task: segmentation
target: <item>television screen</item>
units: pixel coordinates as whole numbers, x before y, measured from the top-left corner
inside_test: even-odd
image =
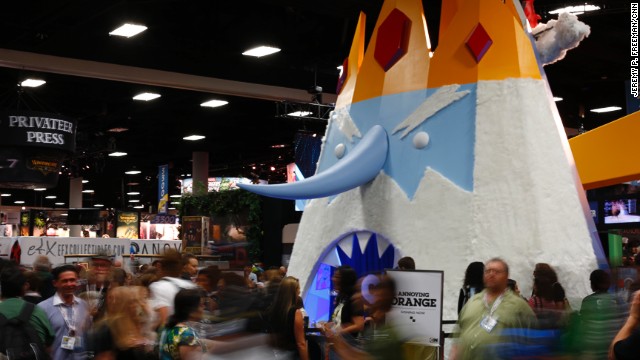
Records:
[[[99,223],[100,219],[100,209],[84,208],[76,208],[68,210],[67,223],[69,225],[95,225]]]
[[[636,223],[640,222],[640,217],[638,214],[636,204],[638,199],[626,198],[621,199],[611,200],[605,200],[603,212],[605,224],[615,224]]]

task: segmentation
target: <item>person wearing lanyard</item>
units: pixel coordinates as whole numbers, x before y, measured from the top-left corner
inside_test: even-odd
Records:
[[[472,297],[462,309],[459,316],[457,326],[457,340],[453,346],[450,355],[451,360],[481,359],[487,357],[483,355],[487,345],[500,341],[500,332],[505,329],[512,328],[531,328],[535,323],[535,315],[533,311],[525,301],[510,290],[508,286],[509,269],[507,264],[503,259],[493,258],[486,263],[483,277],[485,289]]]
[[[42,308],[46,314],[50,322],[55,333],[55,338],[52,347],[53,350],[52,355],[53,360],[81,359],[85,359],[84,348],[85,334],[89,327],[90,323],[89,308],[86,302],[74,295],[77,285],[78,275],[78,271],[76,267],[72,265],[63,265],[54,269],[52,273],[56,290],[54,296],[38,304],[38,307]]]

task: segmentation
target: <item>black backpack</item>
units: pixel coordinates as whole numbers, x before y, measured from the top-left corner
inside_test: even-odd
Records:
[[[41,340],[30,321],[35,305],[25,302],[21,311],[17,317],[8,320],[3,314],[0,314],[0,352],[11,359],[22,360],[44,360],[48,358]]]

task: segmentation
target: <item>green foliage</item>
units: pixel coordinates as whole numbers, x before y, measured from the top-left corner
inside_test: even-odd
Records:
[[[186,195],[181,198],[179,209],[179,216],[207,216],[213,218],[223,216],[228,216],[233,217],[248,212],[248,221],[249,227],[246,232],[247,240],[249,244],[248,249],[250,259],[253,263],[259,261],[261,256],[260,243],[262,239],[261,217],[262,213],[260,197],[253,193],[240,189],[235,190],[222,190],[218,192],[212,192],[202,195]]]

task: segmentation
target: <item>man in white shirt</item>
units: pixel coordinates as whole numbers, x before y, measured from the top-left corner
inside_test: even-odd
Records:
[[[86,359],[85,349],[86,337],[91,324],[91,320],[87,303],[74,295],[77,287],[78,275],[78,269],[72,265],[63,265],[52,270],[53,280],[53,284],[56,289],[56,293],[48,299],[37,304],[46,314],[55,333],[55,338],[51,347],[53,360],[67,360]]]
[[[189,288],[194,288],[197,286],[193,282],[181,279],[180,276],[182,269],[182,257],[177,251],[167,251],[160,262],[162,278],[158,281],[152,283],[150,286],[151,297],[154,311],[156,311],[158,316],[158,326],[164,325],[169,317],[174,314],[174,299],[179,290]]]

